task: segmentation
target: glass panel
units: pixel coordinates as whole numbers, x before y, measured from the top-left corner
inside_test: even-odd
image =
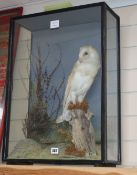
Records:
[[[11,155],[13,151],[14,153],[14,149],[17,149],[16,153],[17,155],[19,150],[22,153],[20,149],[18,149],[18,143],[22,141],[25,137],[23,128],[25,120],[26,116],[27,118],[28,108],[29,88],[29,78],[30,70],[29,72],[30,66],[30,61],[31,41],[31,32],[28,30],[22,27],[21,26],[19,30],[19,26],[20,25],[16,24],[16,28],[15,34],[19,33],[18,38],[19,36],[18,43],[17,40],[17,35],[14,35],[14,48],[17,43],[17,45],[16,57],[14,53],[13,54],[13,60],[15,60],[14,66],[13,77],[13,88],[11,98],[11,105],[10,120],[10,124],[9,143],[9,152]],[[13,158],[16,158],[16,155],[14,154]]]
[[[117,77],[118,75],[117,68],[118,62],[117,64],[118,54],[117,56],[118,51],[118,47],[117,43],[118,39],[117,26],[117,22],[114,16],[108,11],[107,12],[107,160],[117,161],[118,157],[118,81]]]
[[[57,160],[61,159],[82,160],[101,160],[101,7],[95,7],[93,8],[89,8],[66,12],[20,19],[15,22],[20,25],[21,25],[13,76],[13,86],[11,108],[10,132],[9,141],[9,158],[20,159],[53,159]],[[52,20],[54,28],[54,29],[49,28]]]

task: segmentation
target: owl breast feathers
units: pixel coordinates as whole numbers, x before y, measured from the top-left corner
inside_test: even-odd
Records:
[[[80,48],[79,57],[74,66],[68,78],[64,97],[62,114],[61,115],[57,117],[56,123],[60,123],[64,121],[70,121],[71,119],[71,117],[70,110],[68,110],[68,106],[70,103],[71,102],[75,104],[77,102],[82,102],[84,99],[88,91],[93,83],[95,78],[97,74],[101,64],[99,55],[96,50],[96,49],[89,45],[88,45]]]

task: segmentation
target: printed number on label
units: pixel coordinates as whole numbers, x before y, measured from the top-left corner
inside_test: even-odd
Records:
[[[59,148],[51,148],[51,154],[59,154]]]
[[[52,20],[54,21],[50,21],[50,29],[60,28],[59,27],[59,20]]]

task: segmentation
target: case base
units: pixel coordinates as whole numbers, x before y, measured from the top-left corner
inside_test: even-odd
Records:
[[[17,162],[11,161],[6,162],[7,165],[33,165],[35,163],[31,162],[21,162],[15,161]]]
[[[96,164],[93,166],[98,167],[116,167],[116,164],[112,163],[98,163],[100,164]]]

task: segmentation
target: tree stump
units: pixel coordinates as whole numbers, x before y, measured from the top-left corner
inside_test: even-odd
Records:
[[[96,154],[95,137],[95,132],[92,124],[90,119],[92,112],[91,114],[88,110],[88,104],[85,102],[80,102],[82,103],[77,102],[76,104],[70,103],[68,107],[69,111],[70,109],[71,119],[70,124],[72,127],[72,141],[76,148],[76,149],[81,150],[85,150],[89,155]]]

